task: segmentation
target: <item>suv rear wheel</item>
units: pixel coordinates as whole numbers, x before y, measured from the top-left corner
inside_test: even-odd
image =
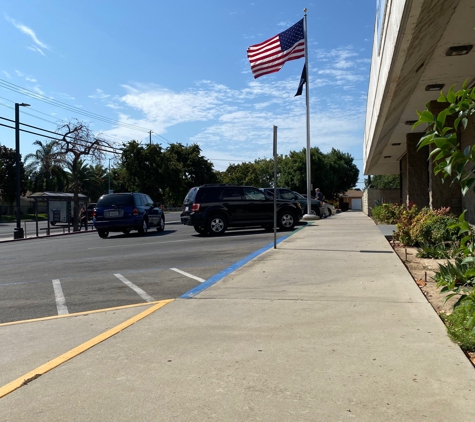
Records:
[[[279,213],[277,221],[278,225],[281,230],[292,230],[295,226],[296,222],[296,218],[294,214],[292,212],[288,211],[284,211],[280,213]]]
[[[163,232],[165,228],[165,221],[163,215],[160,219],[159,226],[158,224],[157,231],[159,232]]]
[[[195,225],[194,228],[196,232],[203,235],[207,234],[207,230],[203,226],[199,226]]]
[[[216,215],[211,216],[207,222],[206,228],[208,233],[212,235],[223,235],[227,227],[227,223],[225,218],[224,216],[220,214],[216,214]]]

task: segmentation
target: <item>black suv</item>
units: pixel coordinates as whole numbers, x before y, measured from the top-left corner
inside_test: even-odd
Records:
[[[110,232],[121,232],[125,234],[129,234],[131,230],[136,230],[141,234],[146,233],[150,227],[156,227],[157,231],[163,231],[165,227],[165,217],[161,208],[155,204],[148,195],[140,193],[115,193],[104,195],[100,197],[93,211],[93,223],[101,238],[107,238]]]
[[[254,187],[233,185],[205,185],[191,188],[186,196],[182,207],[181,222],[186,225],[193,226],[196,231],[201,234],[208,234],[219,235],[224,233],[228,227],[261,226],[268,230],[273,229],[274,219],[274,201],[258,189]],[[302,215],[299,202],[277,200],[277,225],[282,230],[292,230]]]
[[[296,201],[300,203],[302,209],[304,214],[307,214],[307,207],[308,203],[307,198],[300,194],[289,189],[285,188],[276,188],[277,196],[278,199],[284,199]],[[323,205],[321,201],[311,198],[311,207],[312,213],[321,218],[321,208]],[[274,188],[261,188],[260,190],[273,199],[274,192]]]

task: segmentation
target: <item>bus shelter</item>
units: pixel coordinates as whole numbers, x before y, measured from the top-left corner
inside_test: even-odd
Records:
[[[65,228],[66,226],[70,233],[72,225],[73,219],[74,193],[53,192],[36,192],[27,197],[34,200],[34,205],[36,228],[36,236],[39,237],[38,216],[40,205],[46,205],[47,223],[46,234],[50,236],[51,226]],[[83,194],[78,194],[79,200],[79,204],[83,206],[87,209],[88,201],[88,197]],[[86,231],[88,228],[88,223],[86,219]]]

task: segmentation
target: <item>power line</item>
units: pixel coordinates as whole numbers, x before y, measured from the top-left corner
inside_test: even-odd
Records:
[[[54,138],[54,137],[35,132],[24,129],[19,128],[20,131],[38,136],[49,139],[61,142],[62,140],[63,139]],[[105,153],[114,154],[120,154],[121,149],[112,148],[114,147],[109,147],[105,146],[107,147],[102,147],[96,148],[100,151]],[[5,128],[15,129],[15,127],[0,123],[0,126],[7,127]],[[80,140],[87,143],[92,143],[92,141],[84,140]],[[0,119],[12,121],[13,122],[12,120],[0,117]],[[55,133],[50,131],[49,131],[45,130],[46,132]],[[22,123],[21,125],[30,126]],[[42,130],[44,129],[39,129]]]
[[[151,130],[132,124],[126,123],[99,115],[95,113],[87,111],[47,97],[43,95],[11,83],[7,81],[0,79],[0,87],[25,95],[29,97],[66,110],[83,115],[90,118],[119,126],[124,127],[142,132],[148,132]]]
[[[36,119],[42,120],[48,123],[50,123],[56,126],[58,126],[58,122],[53,122],[34,115],[34,114],[29,113],[26,111],[22,111],[22,115],[27,113],[27,115],[35,118]],[[21,125],[29,126],[35,129],[41,130],[47,132],[48,132],[48,130],[34,126],[27,125],[26,123],[22,123],[20,122]],[[105,139],[110,143],[118,144],[122,144],[122,141],[118,141],[114,139],[109,139],[103,138]],[[0,105],[1,105],[8,108],[13,109],[13,107],[8,106],[5,104],[0,103]],[[0,117],[0,119],[7,120],[8,120],[13,123],[13,120],[5,118],[6,117]],[[49,116],[45,113],[38,112],[45,115],[45,116]],[[57,132],[53,132],[49,131],[51,133],[57,134]],[[0,97],[1,98],[5,99],[7,98]]]

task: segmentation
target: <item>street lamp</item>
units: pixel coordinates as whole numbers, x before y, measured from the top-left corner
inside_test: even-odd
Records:
[[[16,227],[14,230],[14,239],[19,239],[24,237],[23,229],[21,226],[21,220],[20,216],[21,212],[20,201],[20,191],[21,187],[20,178],[20,146],[19,111],[19,107],[26,107],[31,105],[24,103],[15,103],[15,143],[16,151],[15,156],[16,178]]]

